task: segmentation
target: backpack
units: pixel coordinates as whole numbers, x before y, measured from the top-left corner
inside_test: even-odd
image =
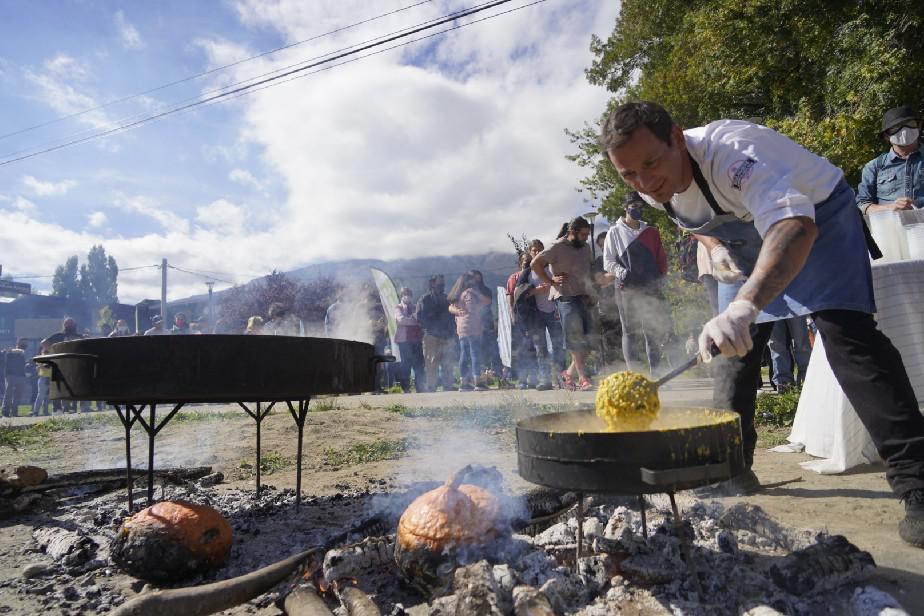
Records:
[[[679,267],[681,278],[685,281],[693,283],[700,283],[697,261],[698,240],[692,234],[684,233],[678,238],[678,253]]]

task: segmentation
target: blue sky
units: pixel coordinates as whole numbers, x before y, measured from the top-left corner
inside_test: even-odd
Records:
[[[507,232],[548,237],[560,221],[588,208],[574,189],[582,171],[562,157],[572,150],[562,130],[595,118],[603,109],[607,93],[587,85],[582,73],[592,59],[587,49],[592,31],[605,37],[612,28],[619,4],[604,0],[551,0],[507,15],[224,103],[172,116],[123,133],[0,166],[0,258],[5,276],[48,275],[71,254],[85,255],[93,244],[102,243],[123,268],[152,265],[164,257],[184,269],[219,272],[218,279],[239,282],[271,270],[351,257],[393,258],[433,254],[458,254],[508,248]],[[118,2],[0,0],[0,134],[4,135],[153,88],[416,3],[412,0],[278,0]],[[472,6],[458,1],[434,0],[375,21],[194,80],[0,140],[0,160],[101,131],[219,87]],[[126,302],[159,295],[159,272],[148,268],[120,276],[120,298]],[[202,292],[204,278],[172,272],[170,297]],[[48,278],[30,279],[39,290],[47,288]]]

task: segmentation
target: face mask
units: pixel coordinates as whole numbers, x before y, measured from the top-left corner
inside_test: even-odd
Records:
[[[919,129],[905,126],[896,133],[890,136],[889,139],[890,143],[897,146],[902,147],[911,145],[917,141],[919,134]]]
[[[642,219],[642,212],[641,208],[628,208],[627,213],[630,218],[637,221]]]

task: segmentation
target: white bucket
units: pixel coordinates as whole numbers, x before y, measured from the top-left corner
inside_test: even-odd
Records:
[[[908,258],[908,245],[905,232],[901,224],[900,214],[896,211],[882,211],[869,214],[870,228],[874,239],[881,250],[885,261],[898,261]]]
[[[905,227],[906,239],[908,247],[909,259],[924,259],[924,224],[913,224]]]

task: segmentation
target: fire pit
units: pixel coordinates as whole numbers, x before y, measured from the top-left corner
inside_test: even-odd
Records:
[[[376,364],[395,360],[390,356],[375,355],[373,345],[355,341],[277,336],[202,335],[198,336],[162,336],[82,339],[54,344],[50,354],[35,357],[34,361],[53,367],[49,393],[52,399],[77,400],[103,400],[115,407],[125,431],[126,469],[129,509],[133,506],[131,463],[131,429],[137,421],[148,435],[148,505],[153,502],[154,441],[157,435],[185,404],[192,403],[237,403],[256,421],[257,471],[257,494],[260,490],[260,424],[276,402],[285,402],[298,428],[296,480],[296,506],[300,504],[303,431],[311,396],[321,394],[360,393],[374,389]],[[158,421],[157,404],[172,404],[172,409]]]
[[[580,560],[583,541],[583,500],[586,492],[638,496],[643,535],[647,537],[645,494],[666,493],[669,497],[675,520],[680,520],[674,492],[714,483],[740,474],[744,469],[740,422],[737,414],[695,409],[662,409],[658,418],[648,430],[619,432],[609,431],[593,409],[547,414],[521,420],[516,424],[519,474],[525,479],[544,486],[578,493],[578,532],[575,557]],[[691,566],[689,542],[681,532],[682,549],[687,563]]]

